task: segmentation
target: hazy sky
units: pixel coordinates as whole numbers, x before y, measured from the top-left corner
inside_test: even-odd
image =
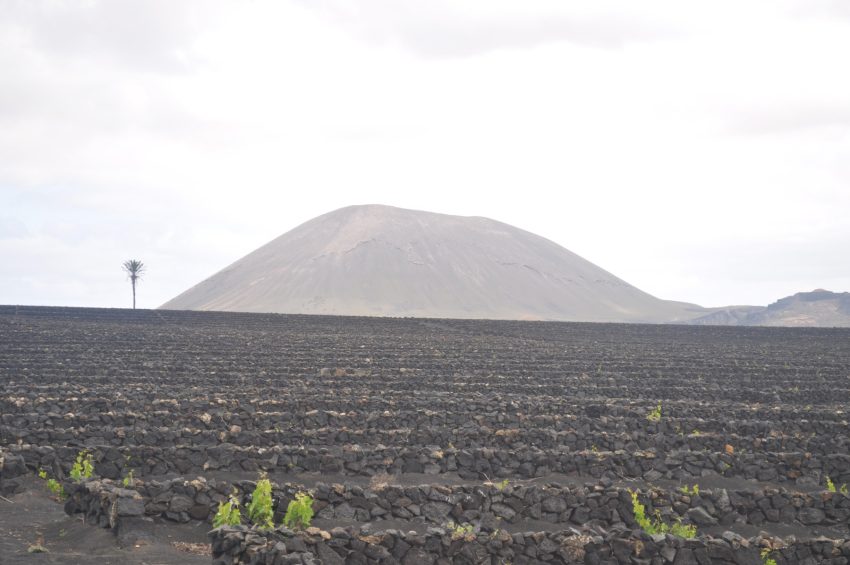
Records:
[[[138,258],[149,266],[137,298],[140,308],[157,306],[278,235],[319,214],[350,204],[380,203],[454,214],[488,216],[543,235],[654,295],[708,305],[766,304],[791,293],[818,287],[850,291],[850,3],[846,0],[721,0],[710,2],[607,0],[581,1],[489,0],[115,1],[0,0],[0,303],[129,307],[131,290],[119,267],[125,259]]]

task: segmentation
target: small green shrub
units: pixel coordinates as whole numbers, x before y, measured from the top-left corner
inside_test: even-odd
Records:
[[[662,403],[659,401],[656,407],[647,414],[646,418],[648,421],[656,423],[660,421],[662,417]]]
[[[453,540],[457,540],[464,539],[468,541],[473,541],[475,538],[474,526],[468,523],[463,523],[459,524],[451,521],[446,524],[446,527],[449,531]]]
[[[261,478],[258,482],[252,494],[251,501],[247,506],[248,518],[257,526],[261,529],[270,529],[274,527],[273,520],[273,511],[272,488],[270,481],[266,478]]]
[[[661,526],[664,525],[660,521],[656,522],[647,517],[645,506],[639,501],[637,492],[633,491],[630,491],[632,502],[634,517],[639,526],[647,533],[652,535],[666,532],[661,531]]]
[[[132,488],[135,483],[134,476],[134,472],[131,468],[123,478],[122,483],[125,488]]]
[[[46,483],[47,487],[54,496],[61,500],[66,498],[66,494],[62,485],[54,478],[49,478]]]
[[[761,557],[763,561],[763,565],[777,565],[776,560],[770,557],[771,550],[768,548],[764,548],[760,553]]]
[[[239,502],[232,494],[227,501],[220,503],[217,511],[213,519],[213,527],[217,528],[221,526],[233,526],[241,524],[241,513],[239,507]]]
[[[848,487],[846,483],[842,484],[840,488],[836,488],[836,486],[829,476],[825,476],[827,490],[832,493],[839,492],[845,496],[848,496]]]
[[[44,479],[46,485],[51,494],[60,500],[62,500],[66,497],[65,490],[60,482],[47,476],[47,472],[43,469],[38,469],[38,479]]]
[[[630,491],[633,508],[633,512],[635,519],[638,524],[646,533],[651,535],[671,533],[676,536],[690,539],[696,536],[696,526],[690,525],[682,524],[681,519],[677,519],[677,522],[671,526],[665,523],[660,516],[660,512],[656,511],[655,519],[647,518],[645,506],[639,501],[637,491]]]
[[[686,495],[693,496],[698,496],[700,492],[699,484],[695,484],[691,487],[687,486],[689,485],[684,485],[680,488],[680,492]]]
[[[691,539],[695,537],[697,532],[696,526],[694,525],[682,524],[681,519],[677,519],[676,523],[670,526],[670,533],[677,537],[681,537],[687,539]]]
[[[47,472],[43,469],[38,469],[38,477],[44,480],[47,487],[50,492],[56,497],[61,500],[67,497],[63,487],[57,480],[53,478],[49,478]]]
[[[288,528],[293,529],[305,529],[309,527],[314,513],[312,508],[314,501],[312,497],[306,493],[297,493],[294,500],[290,502],[283,520],[283,525]]]
[[[85,450],[79,452],[70,472],[70,477],[74,480],[78,482],[84,479],[92,478],[93,472],[93,465],[91,453]]]

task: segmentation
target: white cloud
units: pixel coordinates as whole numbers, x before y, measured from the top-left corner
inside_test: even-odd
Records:
[[[535,46],[558,41],[565,41],[597,47],[618,48],[629,42],[664,37],[675,33],[660,11],[648,12],[633,3],[604,1],[591,3],[567,2],[560,0],[537,0],[525,3],[502,0],[455,2],[440,0],[397,2],[390,0],[368,0],[355,3],[336,0],[302,1],[308,7],[367,41],[383,45],[397,44],[421,54],[440,57],[466,56],[498,49]],[[675,4],[665,2],[670,9]]]
[[[771,302],[781,292],[831,285],[850,291],[850,273],[829,255],[850,256],[850,191],[850,78],[842,71],[850,44],[850,24],[841,2],[721,2],[696,13],[691,5],[673,2],[393,2],[317,2],[92,2],[6,2],[0,8],[0,229],[0,301],[108,305],[126,303],[119,263],[131,255],[150,266],[141,304],[154,307],[275,236],[316,215],[352,203],[378,202],[451,213],[489,216],[544,235],[655,295],[710,304]]]

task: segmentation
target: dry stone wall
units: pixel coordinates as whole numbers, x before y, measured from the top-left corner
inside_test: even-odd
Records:
[[[823,477],[828,476],[839,484],[850,483],[850,455],[837,454],[815,457],[805,453],[755,453],[671,452],[662,457],[653,452],[616,452],[522,449],[483,448],[464,450],[434,447],[363,447],[356,445],[324,448],[285,446],[267,448],[245,447],[225,443],[211,446],[200,445],[164,447],[146,445],[139,448],[83,446],[94,453],[98,475],[109,478],[118,478],[129,468],[137,469],[139,475],[154,476],[170,473],[185,475],[213,470],[286,472],[293,473],[315,472],[369,477],[379,474],[420,473],[432,475],[454,473],[465,479],[482,479],[486,477],[527,479],[557,473],[596,478],[609,477],[642,478],[651,481],[662,479],[689,481],[710,475],[812,486],[823,484]],[[9,445],[9,451],[24,458],[29,468],[55,468],[66,472],[80,448],[23,445]]]
[[[315,500],[313,508],[318,519],[366,523],[378,520],[389,520],[443,526],[448,523],[471,524],[487,531],[494,531],[509,524],[521,524],[530,520],[575,527],[592,524],[603,528],[636,527],[629,490],[609,483],[572,487],[553,485],[546,486],[444,485],[399,486],[388,485],[374,490],[353,485],[319,483],[312,489],[293,484],[273,485],[275,523],[281,523],[286,508],[297,492],[310,492]],[[834,528],[850,536],[850,498],[840,493],[825,492],[809,495],[777,489],[729,491],[725,489],[702,490],[698,495],[652,488],[639,494],[650,515],[657,509],[668,523],[681,520],[695,524],[699,528],[745,524],[758,527],[768,523],[793,523]],[[172,521],[210,520],[220,503],[234,493],[244,508],[256,484],[251,481],[228,482],[199,478],[189,480],[137,481],[129,488],[109,480],[94,480],[79,485],[66,480],[66,492],[73,493],[66,509],[69,513],[86,512],[93,507],[108,515],[108,501],[128,496],[141,502],[142,514]]]
[[[320,562],[326,565],[341,565],[345,563],[376,563],[412,565],[484,564],[490,565],[550,563],[554,564],[629,565],[639,564],[710,565],[763,565],[762,551],[766,549],[778,565],[819,564],[844,565],[850,562],[850,541],[825,539],[787,544],[775,539],[758,537],[746,539],[730,532],[719,537],[703,537],[687,540],[673,536],[651,536],[627,530],[602,534],[579,530],[509,534],[503,531],[459,536],[440,528],[431,528],[424,534],[408,533],[392,530],[377,532],[347,528],[335,528],[328,532],[313,528],[303,533],[296,533],[283,528],[264,532],[243,527],[222,527],[211,532],[213,565],[263,563],[275,565]]]

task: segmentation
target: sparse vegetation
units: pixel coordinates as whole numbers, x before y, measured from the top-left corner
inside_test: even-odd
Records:
[[[79,452],[70,472],[70,477],[75,481],[79,482],[85,479],[92,478],[94,469],[93,466],[92,455],[87,449]]]
[[[675,536],[687,539],[692,539],[696,537],[697,529],[695,525],[689,524],[683,524],[679,518],[675,523],[670,526],[670,533]]]
[[[310,526],[314,514],[313,509],[314,499],[307,493],[301,493],[295,494],[295,500],[290,502],[283,520],[283,525],[293,530],[304,529]]]
[[[248,517],[252,523],[261,529],[270,529],[274,527],[273,520],[272,486],[268,478],[262,477],[258,482],[252,494],[250,503],[247,506]]]
[[[840,492],[842,494],[846,496],[848,495],[848,486],[846,483],[842,484],[840,488],[836,488],[836,486],[829,476],[825,476],[826,486],[828,491],[832,493]]]
[[[656,407],[647,414],[646,419],[651,422],[656,423],[661,421],[662,417],[662,403],[659,401]]]
[[[66,499],[66,494],[62,485],[54,478],[49,477],[47,473],[44,469],[39,469],[37,476],[45,481],[46,486],[53,496],[60,500]]]
[[[772,552],[770,548],[765,548],[761,550],[760,555],[762,559],[764,565],[777,565],[776,560],[769,556]]]
[[[446,528],[449,532],[453,540],[458,540],[463,539],[467,541],[474,541],[476,537],[475,528],[472,524],[466,523],[456,523],[451,521],[446,524]]]
[[[241,512],[239,508],[239,503],[235,496],[231,495],[228,500],[220,503],[212,523],[214,528],[225,526],[230,526],[241,525],[242,521],[241,516]]]
[[[693,496],[698,496],[700,491],[699,484],[695,484],[691,487],[687,486],[689,485],[684,485],[680,488],[680,492],[686,495]]]
[[[57,480],[53,478],[49,478],[46,482],[47,487],[54,496],[61,500],[65,499],[67,495],[66,494],[63,487]]]
[[[134,473],[133,469],[129,469],[126,475],[123,477],[122,482],[124,488],[132,488],[135,484]]]
[[[669,533],[673,535],[687,539],[695,538],[696,534],[696,526],[683,524],[679,518],[674,524],[669,525],[663,521],[659,511],[656,511],[654,519],[647,517],[645,507],[639,500],[637,491],[630,491],[634,517],[639,526],[647,533],[651,535]]]
[[[497,482],[488,478],[484,483],[485,485],[495,487],[497,490],[502,491],[508,487],[509,483],[509,479],[504,479]]]

